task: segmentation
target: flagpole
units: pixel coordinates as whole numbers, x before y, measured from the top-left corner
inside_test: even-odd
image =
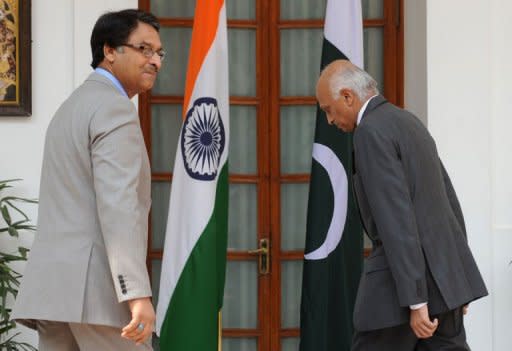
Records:
[[[223,312],[219,311],[218,316],[218,351],[222,351],[222,313]]]

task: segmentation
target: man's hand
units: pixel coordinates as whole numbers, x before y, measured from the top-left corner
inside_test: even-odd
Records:
[[[145,341],[151,336],[154,329],[155,318],[155,314],[153,306],[149,297],[136,299],[130,300],[129,299],[128,304],[132,315],[132,319],[129,324],[122,329],[122,337],[133,340],[138,345],[142,344]]]
[[[425,305],[420,308],[415,310],[410,310],[410,325],[413,331],[418,338],[422,339],[431,337],[437,328],[438,326],[438,320],[431,321],[429,317],[428,310],[428,305]]]

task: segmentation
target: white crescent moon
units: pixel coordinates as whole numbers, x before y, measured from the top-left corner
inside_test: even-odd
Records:
[[[348,197],[348,182],[346,172],[342,164],[339,159],[333,151],[325,145],[314,143],[313,148],[313,157],[326,171],[329,177],[334,193],[334,202],[332,218],[325,240],[320,247],[313,251],[304,255],[305,259],[310,260],[318,260],[326,258],[338,245],[342,238],[344,228],[346,221]]]

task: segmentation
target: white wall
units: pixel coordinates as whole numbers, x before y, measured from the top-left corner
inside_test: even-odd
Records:
[[[510,19],[512,4],[509,0],[494,0],[491,4],[491,31],[494,35],[490,38],[491,60],[491,116],[490,120],[491,146],[492,157],[491,164],[492,228],[491,234],[493,241],[493,268],[494,282],[493,286],[494,302],[493,312],[494,316],[494,342],[496,350],[512,350],[510,315],[512,311],[512,267],[509,263],[512,259],[512,209],[512,164],[511,160],[512,142],[510,135],[512,128],[512,98],[509,85],[512,80],[512,69],[509,61],[512,54],[512,47],[509,43],[512,35],[512,23]]]
[[[77,86],[81,83],[91,70],[89,65],[91,58],[89,42],[91,30],[97,17],[105,11],[126,8],[137,8],[138,0],[46,0],[32,2],[32,81],[33,112],[31,117],[0,117],[0,179],[23,178],[23,182],[19,183],[14,191],[17,195],[34,198],[38,197],[40,172],[45,131],[52,116],[58,107],[72,91]],[[3,234],[0,238],[0,247],[16,249],[19,243],[8,239]],[[34,332],[22,327],[24,339],[37,346],[37,338]],[[37,220],[36,206],[24,206],[31,219]],[[32,235],[26,235],[21,239],[26,246],[30,246]],[[22,271],[24,266],[17,266]]]
[[[471,305],[471,311],[466,320],[467,333],[470,344],[475,351],[507,351],[512,349],[512,340],[510,336],[510,314],[512,310],[512,268],[509,264],[512,258],[512,165],[510,161],[512,142],[509,134],[511,127],[512,100],[506,83],[512,79],[512,72],[508,59],[512,53],[512,47],[508,44],[512,33],[510,17],[512,2],[505,0],[427,0],[427,20],[427,88],[428,124],[460,198],[467,224],[470,244],[492,295]]]

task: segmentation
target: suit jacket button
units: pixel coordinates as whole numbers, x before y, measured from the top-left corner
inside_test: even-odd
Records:
[[[123,288],[122,291],[123,294],[126,294],[127,292],[126,288]]]
[[[126,289],[126,286],[124,282],[122,284],[121,282],[121,287],[122,289]]]
[[[122,275],[118,275],[118,279],[123,279],[123,276]]]

